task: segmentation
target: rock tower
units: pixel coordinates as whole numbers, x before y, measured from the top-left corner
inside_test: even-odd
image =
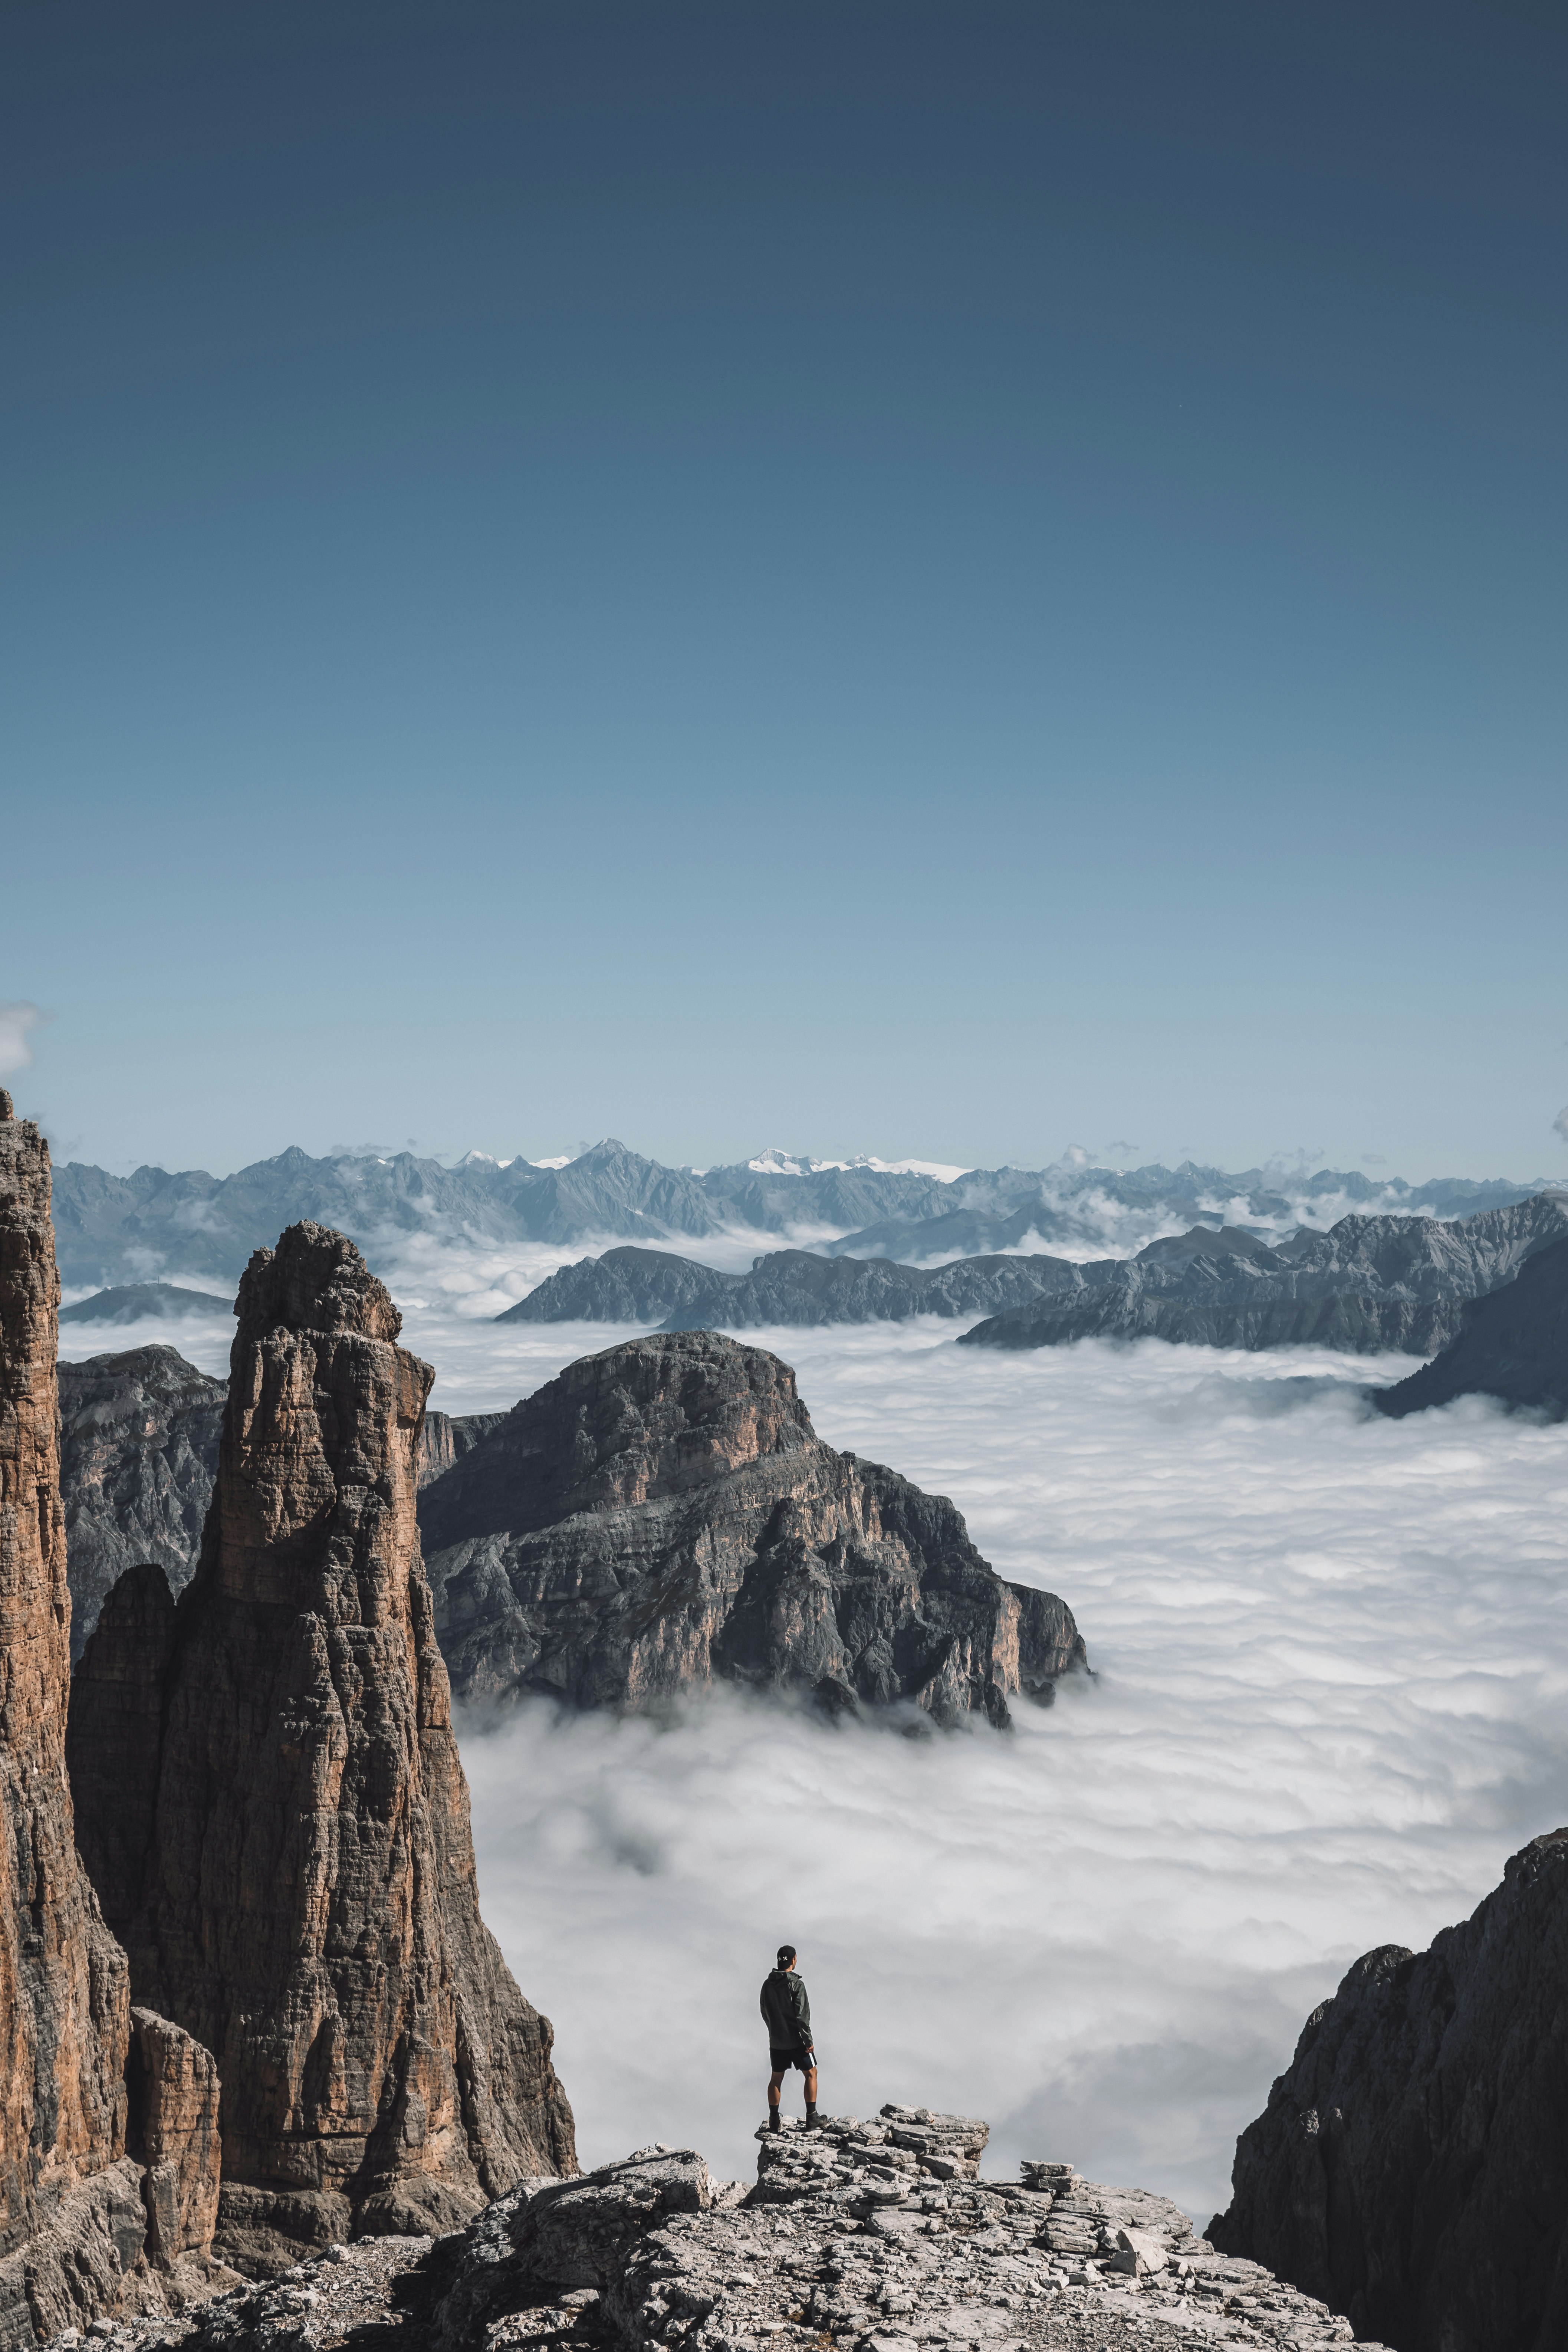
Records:
[[[127,1968],[78,1859],[65,1750],[69,1675],[69,1606],[58,1446],[56,1356],[59,1292],[51,1223],[49,1149],[34,1122],[16,1119],[10,1096],[0,1090],[0,2256],[31,2237],[67,2190],[124,2156],[126,2121],[125,2067],[131,2032]]]
[[[361,2231],[447,2231],[524,2177],[575,2171],[572,2114],[551,2063],[552,2029],[521,1995],[479,1915],[468,1801],[415,1517],[416,1454],[433,1371],[396,1344],[402,1318],[346,1237],[304,1222],[254,1255],[240,1286],[216,1486],[195,1577],[174,1608],[146,1568],[122,1578],[82,1659],[71,1716],[71,1760],[83,1853],[130,1956],[133,1996],[175,2019],[216,2053],[222,2084],[224,2189],[218,2251],[249,2270],[277,2267],[308,2245]]]

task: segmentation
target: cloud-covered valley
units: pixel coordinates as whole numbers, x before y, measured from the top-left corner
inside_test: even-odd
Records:
[[[798,1944],[819,2022],[826,2103],[858,2114],[890,2096],[987,2114],[997,2168],[1038,2155],[1176,2195],[1202,2221],[1224,2200],[1235,2133],[1258,2110],[1305,2018],[1358,1952],[1383,1942],[1421,1946],[1492,1886],[1510,1851],[1568,1816],[1568,1433],[1472,1401],[1393,1423],[1366,1412],[1359,1384],[1403,1375],[1409,1360],[1088,1343],[1014,1357],[955,1348],[952,1323],[746,1334],[789,1358],[821,1434],[952,1496],[999,1570],[1058,1591],[1075,1610],[1096,1671],[1004,1737],[984,1729],[918,1743],[722,1692],[668,1727],[529,1707],[499,1725],[465,1727],[485,1911],[528,1993],[552,2016],[586,2162],[655,2138],[695,2142],[721,2170],[748,2172],[765,2069],[755,1988],[781,1937]],[[433,1402],[453,1412],[507,1405],[571,1359],[625,1335],[608,1328],[498,1326],[474,1318],[478,1297],[399,1284],[407,1342],[438,1367]],[[148,1331],[219,1370],[232,1324]]]

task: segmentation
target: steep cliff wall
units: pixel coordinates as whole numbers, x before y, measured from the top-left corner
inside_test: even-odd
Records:
[[[443,1644],[459,1696],[485,1702],[537,1690],[582,1705],[646,1706],[724,1679],[755,1686],[814,1688],[828,1705],[910,1701],[942,1723],[978,1709],[1001,1725],[1016,1695],[1048,1701],[1056,1678],[1085,1659],[1069,1610],[1053,1594],[1000,1580],[973,1547],[958,1511],[887,1469],[837,1452],[816,1437],[787,1363],[711,1331],[652,1336],[578,1361],[531,1397],[419,1499]]]
[[[225,2189],[219,2249],[261,2270],[348,2230],[447,2229],[525,2175],[574,2169],[572,2115],[550,2061],[551,2028],[520,1995],[479,1913],[467,1799],[415,1522],[415,1462],[431,1370],[395,1345],[401,1318],[344,1237],[304,1223],[254,1256],[241,1284],[216,1486],[196,1573],[173,1612],[153,1574],[135,1571],[110,1598],[79,1673],[69,1737],[83,1853],[130,1952],[134,1997],[174,2019],[216,2053],[222,2080]]]
[[[35,1124],[15,1119],[9,1096],[0,1095],[0,2252],[7,2252],[37,2227],[44,2209],[76,2181],[117,2161],[124,2152],[126,2102],[123,2076],[131,2029],[127,1969],[77,1857],[65,1750],[69,1669],[69,1605],[57,1435],[56,1348],[59,1288],[52,1240],[49,1150]]]
[[[1393,1946],[1365,1955],[1305,2026],[1289,2069],[1274,2084],[1267,2108],[1238,2140],[1231,2206],[1209,2226],[1216,2247],[1260,2262],[1347,2315],[1361,2336],[1378,2334],[1402,2352],[1560,2352],[1568,2331],[1568,1829],[1538,1839],[1507,1864],[1503,1883],[1466,1923],[1442,1932],[1420,1956]]]
[[[1436,1358],[1408,1379],[1373,1395],[1377,1409],[1394,1418],[1444,1403],[1468,1393],[1491,1394],[1511,1407],[1537,1410],[1557,1422],[1568,1415],[1568,1237],[1542,1250],[1521,1265],[1515,1279],[1464,1309],[1459,1332]]]
[[[79,1656],[110,1589],[127,1569],[144,1561],[159,1561],[177,1593],[194,1570],[216,1476],[226,1391],[224,1382],[205,1376],[171,1348],[154,1345],[60,1365],[61,1485],[72,1607],[72,1656]]]

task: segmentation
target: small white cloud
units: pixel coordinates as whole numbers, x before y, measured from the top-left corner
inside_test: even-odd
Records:
[[[1568,1105],[1564,1107],[1557,1115],[1552,1123],[1553,1129],[1560,1137],[1568,1142]]]
[[[0,1076],[32,1066],[34,1056],[29,1039],[31,1032],[44,1022],[47,1017],[37,1005],[28,1001],[0,1002]]]

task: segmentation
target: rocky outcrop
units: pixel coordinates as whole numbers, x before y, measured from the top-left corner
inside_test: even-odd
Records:
[[[1237,2141],[1232,2204],[1209,2230],[1215,2245],[1265,2263],[1405,2352],[1555,2352],[1568,2338],[1568,1830],[1556,1830],[1510,1858],[1500,1885],[1463,1925],[1443,1931],[1420,1956],[1393,1946],[1364,1955],[1305,2026],[1289,2069],[1273,2084],[1267,2109]]]
[[[816,1438],[790,1368],[772,1354],[710,1332],[648,1337],[580,1360],[521,1404],[466,1459],[424,1492],[419,1506],[442,1639],[458,1696],[480,1703],[542,1692],[581,1706],[650,1707],[722,1680],[759,1688],[814,1689],[829,1707],[907,1701],[944,1725],[977,1710],[1002,1725],[1017,1694],[1048,1701],[1057,1678],[1085,1660],[1070,1612],[1054,1594],[1005,1581],[979,1557],[952,1502],[925,1495],[895,1472],[837,1452]]]
[[[110,1590],[131,1568],[155,1560],[177,1596],[194,1573],[216,1481],[227,1382],[203,1373],[171,1348],[157,1345],[60,1364],[61,1488],[66,1517],[68,1572],[72,1603],[72,1653],[78,1661]],[[416,1484],[424,1486],[450,1467],[505,1417],[500,1412],[455,1416],[427,1410],[415,1448]]]
[[[1466,1309],[1458,1336],[1431,1362],[1406,1380],[1372,1395],[1372,1402],[1383,1412],[1396,1418],[1470,1393],[1489,1393],[1514,1408],[1538,1409],[1555,1421],[1568,1416],[1568,1238],[1547,1246],[1522,1264],[1514,1280]]]
[[[1568,1193],[1547,1190],[1527,1202],[1448,1223],[1428,1217],[1346,1217],[1325,1234],[1304,1229],[1273,1247],[1242,1230],[1202,1228],[1152,1244],[1131,1260],[1097,1262],[1072,1270],[1072,1283],[988,1318],[961,1337],[960,1345],[1030,1349],[1096,1336],[1253,1349],[1310,1344],[1352,1352],[1436,1353],[1464,1328],[1468,1303],[1511,1282],[1522,1265],[1568,1236]]]
[[[59,1291],[50,1221],[50,1153],[36,1125],[13,1118],[9,1096],[0,1096],[0,2255],[37,2232],[51,2204],[88,2176],[118,2163],[124,2152],[129,1994],[125,1959],[108,1931],[77,1854],[64,1745],[69,1678],[69,1604],[58,1444],[57,1318]]]
[[[56,1343],[58,1292],[50,1216],[50,1154],[36,1126],[14,1119],[9,1097],[0,1093],[0,2348],[18,2346],[116,2309],[176,2305],[234,2282],[208,2258],[217,2181],[216,2082],[210,2053],[154,2015],[131,2011],[127,1958],[110,1935],[77,1852],[66,1753],[70,1611],[58,1441]]]
[[[525,2183],[443,2244],[415,2239],[337,2247],[273,2284],[234,2296],[202,2315],[184,2339],[190,2352],[268,2352],[401,2340],[437,2352],[536,2346],[538,2352],[668,2352],[779,2342],[894,2352],[1126,2352],[1156,2342],[1205,2347],[1217,2340],[1272,2352],[1322,2352],[1352,2342],[1348,2323],[1252,2263],[1217,2254],[1168,2199],[1085,2181],[1069,2163],[1025,2163],[1019,2182],[978,2177],[988,2126],[973,2119],[889,2104],[873,2118],[824,2117],[820,2129],[761,2133],[755,2183],[719,2181],[695,2149],[653,2145],[577,2180]],[[182,2339],[180,2331],[156,2326],[139,2341],[162,2347]]]
[[[468,1801],[416,1529],[414,1465],[431,1370],[397,1346],[398,1311],[344,1237],[305,1223],[255,1256],[241,1284],[216,1487],[195,1575],[174,1609],[149,1570],[116,1587],[84,1656],[71,1710],[70,1748],[82,1852],[129,1953],[135,1998],[177,2021],[217,2056],[225,2164],[218,2251],[259,2271],[346,2231],[447,2230],[524,2176],[574,2168],[571,2112],[551,2063],[551,2027],[521,1996],[479,1914]]]
[[[424,1487],[464,1458],[477,1444],[505,1419],[503,1412],[456,1416],[427,1409],[419,1433],[415,1459],[416,1486]]]
[[[60,1365],[61,1491],[66,1520],[68,1570],[72,1602],[72,1652],[78,1658],[110,1590],[128,1568],[156,1560],[177,1593],[194,1572],[216,1472],[226,1383],[206,1376],[169,1347],[156,1345]]]

